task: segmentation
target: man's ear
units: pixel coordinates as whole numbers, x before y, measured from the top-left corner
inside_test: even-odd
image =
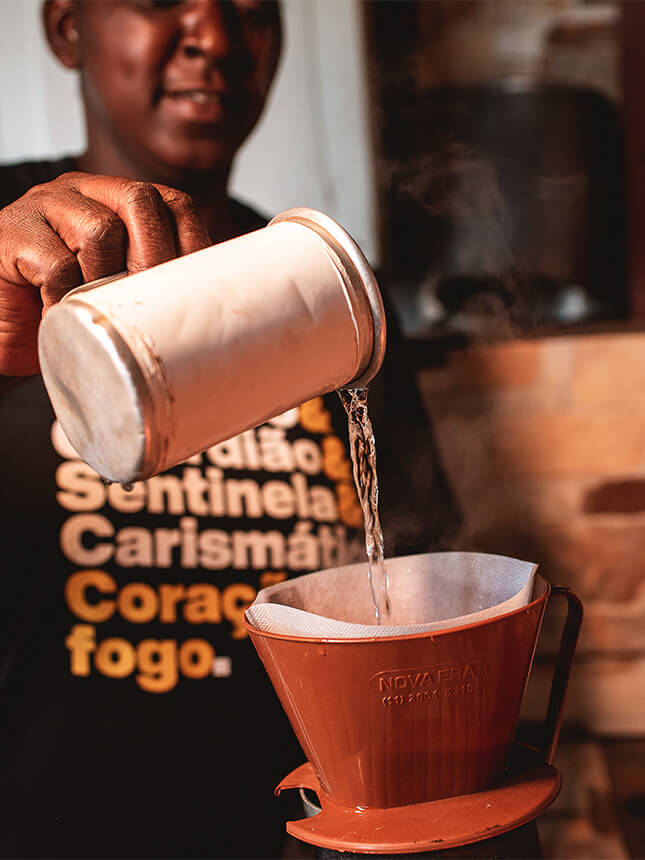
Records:
[[[46,37],[53,52],[62,64],[68,68],[75,69],[79,68],[81,64],[80,44],[77,17],[77,3],[73,0],[45,0],[42,9],[42,14]]]

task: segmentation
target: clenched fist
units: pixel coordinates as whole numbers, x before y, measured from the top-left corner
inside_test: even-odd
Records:
[[[124,270],[133,273],[212,244],[207,231],[189,196],[172,188],[119,178],[74,172],[65,174],[51,182],[33,187],[22,197],[0,211],[0,374],[10,376],[38,373],[37,331],[43,312],[73,287]]]

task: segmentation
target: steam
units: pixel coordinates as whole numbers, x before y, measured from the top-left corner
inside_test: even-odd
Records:
[[[446,325],[467,332],[476,341],[511,338],[534,331],[546,318],[553,290],[547,279],[530,272],[519,260],[518,233],[527,213],[511,213],[498,167],[491,158],[466,143],[450,140],[405,164],[391,162],[381,180],[390,187],[395,218],[390,228],[393,235],[391,252],[395,279],[404,283],[416,284],[419,311],[430,325]],[[522,198],[522,175],[516,175],[514,196]]]

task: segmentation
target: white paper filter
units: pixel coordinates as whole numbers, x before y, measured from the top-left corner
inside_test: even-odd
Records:
[[[532,598],[536,564],[499,555],[476,553],[442,552],[387,559],[385,563],[389,581],[389,592],[392,611],[389,625],[377,625],[369,584],[367,562],[315,572],[262,589],[246,613],[248,621],[259,631],[315,638],[359,638],[408,635],[460,626],[484,620],[526,606]]]

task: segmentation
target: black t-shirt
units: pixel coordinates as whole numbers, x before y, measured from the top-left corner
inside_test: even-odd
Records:
[[[12,203],[34,186],[51,181],[64,173],[77,170],[75,160],[69,156],[58,160],[25,162],[19,164],[5,165],[0,165],[0,208]]]
[[[0,781],[2,788],[0,855],[6,857],[280,857],[286,817],[303,817],[295,791],[274,799],[273,787],[304,758],[241,622],[242,613],[259,588],[281,578],[364,558],[361,514],[351,480],[345,413],[336,394],[319,397],[125,492],[118,484],[108,487],[74,453],[56,421],[39,376],[11,384],[0,395],[2,621],[0,625]],[[412,376],[406,368],[393,326],[384,367],[369,392],[381,480],[381,509],[388,555],[430,548],[453,529],[457,519]],[[0,168],[1,199],[71,168],[70,161],[48,166]]]

